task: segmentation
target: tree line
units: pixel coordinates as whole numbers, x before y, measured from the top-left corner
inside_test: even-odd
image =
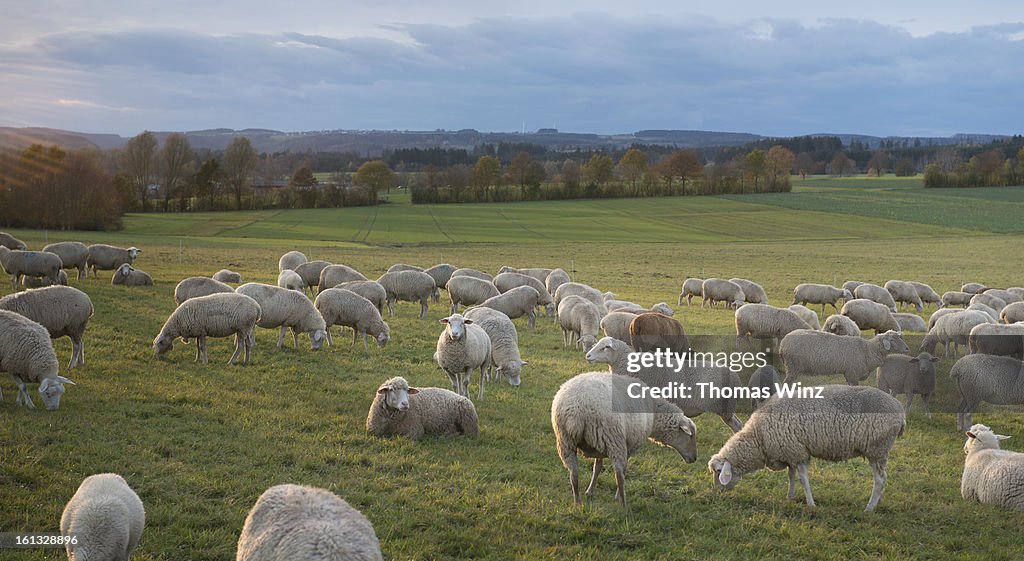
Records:
[[[1005,150],[992,149],[977,153],[965,161],[957,158],[950,158],[927,165],[924,170],[924,188],[999,186],[1011,186],[1024,185],[1024,145],[1017,150],[1016,161],[1011,157],[1007,157]]]

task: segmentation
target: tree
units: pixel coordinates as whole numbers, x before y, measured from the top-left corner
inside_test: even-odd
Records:
[[[219,164],[216,159],[211,158],[203,162],[198,172],[193,176],[192,180],[193,190],[198,198],[208,198],[208,210],[214,210],[218,188],[218,184],[221,179],[221,172]]]
[[[683,149],[671,153],[660,161],[657,167],[657,171],[661,176],[669,190],[671,192],[673,182],[677,177],[681,183],[681,192],[685,195],[685,187],[687,178],[695,176],[701,172],[702,168],[697,154],[693,150]]]
[[[897,162],[894,169],[895,175],[902,177],[914,175],[916,169],[914,161],[909,157],[902,157]]]
[[[121,165],[129,183],[138,195],[141,210],[145,212],[149,210],[149,186],[153,180],[154,161],[158,143],[154,134],[148,131],[144,131],[128,141],[121,155]]]
[[[373,204],[376,204],[378,193],[382,190],[388,189],[389,190],[395,179],[394,173],[384,161],[380,160],[374,160],[365,163],[360,166],[356,172],[354,179],[354,183],[369,190],[373,195]]]
[[[841,177],[852,170],[852,163],[844,152],[838,152],[833,159],[831,163],[832,165],[832,173],[840,176]]]
[[[643,152],[636,148],[630,148],[624,155],[619,162],[619,168],[624,178],[630,185],[630,192],[633,196],[638,194],[636,187],[638,182],[644,175],[648,169],[649,163],[648,156]]]
[[[765,157],[765,168],[768,178],[770,190],[775,191],[784,189],[787,190],[790,184],[789,177],[795,161],[795,156],[792,151],[780,145],[776,145],[769,149]]]
[[[485,200],[485,193],[488,187],[495,186],[501,183],[501,172],[500,163],[494,156],[484,155],[479,158],[473,169],[472,176],[472,182],[477,194],[477,200],[481,202]]]
[[[743,167],[747,174],[753,181],[753,192],[759,192],[760,178],[765,175],[766,165],[766,155],[764,151],[760,149],[755,149],[746,155],[743,162]]]
[[[524,189],[528,198],[532,200],[536,200],[540,198],[540,189],[541,185],[547,177],[547,173],[543,164],[535,160],[531,160],[527,166],[524,176]]]
[[[507,173],[511,182],[519,186],[522,190],[527,185],[527,174],[528,168],[533,160],[532,156],[528,152],[522,151],[517,154],[512,160],[508,167]]]
[[[878,150],[873,153],[868,163],[869,170],[874,169],[876,177],[882,177],[889,163],[889,156],[884,151]]]
[[[586,184],[600,188],[614,177],[614,165],[610,156],[606,154],[595,154],[583,167],[583,174]]]
[[[249,184],[251,174],[259,162],[259,158],[249,139],[243,136],[234,138],[226,149],[222,158],[221,165],[225,179],[234,194],[236,203],[236,209],[242,209],[242,196]]]
[[[559,178],[566,196],[570,198],[575,197],[579,187],[582,173],[581,166],[575,160],[566,159],[561,166],[559,173]]]
[[[316,185],[318,181],[312,171],[307,166],[301,166],[295,171],[289,185],[306,188]]]
[[[158,157],[162,191],[164,196],[164,212],[168,212],[170,208],[170,200],[179,189],[185,189],[184,183],[191,171],[193,155],[190,144],[186,137],[179,133],[173,133],[166,138]],[[187,203],[187,192],[182,198],[183,205]],[[182,212],[187,209],[181,208]]]
[[[816,165],[816,163],[812,155],[807,152],[801,152],[796,158],[794,164],[795,170],[801,177],[801,179],[806,179],[807,174],[812,173]]]

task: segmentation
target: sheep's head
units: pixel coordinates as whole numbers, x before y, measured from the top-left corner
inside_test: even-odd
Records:
[[[408,396],[419,393],[419,389],[409,387],[408,383],[403,377],[395,377],[384,382],[378,389],[377,394],[383,397],[384,404],[388,409],[406,412],[410,406],[410,400]]]
[[[311,350],[320,350],[323,344],[326,339],[326,329],[316,329],[311,332],[310,331]]]
[[[556,308],[554,303],[552,302],[548,302],[548,303],[544,305],[545,311],[545,313],[549,316],[554,316],[556,312]]]
[[[45,406],[47,410],[57,410],[62,396],[65,391],[64,384],[76,385],[73,381],[62,376],[57,376],[56,379],[52,378],[44,378],[41,382],[38,390]]]
[[[590,364],[597,363],[614,364],[623,359],[629,351],[628,347],[626,343],[611,337],[604,337],[593,345],[587,352],[585,357]]]
[[[854,297],[853,293],[849,290],[845,288],[843,289],[842,290],[842,294],[841,298],[845,301],[846,301],[850,300],[855,298]]]
[[[911,358],[909,362],[917,365],[921,374],[931,374],[933,377],[935,373],[935,363],[939,361],[939,357],[936,357],[927,352],[920,352],[918,356]]]
[[[715,487],[720,490],[731,490],[741,478],[743,474],[733,471],[732,463],[716,453],[708,462],[709,471],[712,473]]]
[[[670,317],[674,315],[674,312],[670,306],[665,302],[660,302],[651,307],[651,311],[663,314]]]
[[[131,261],[134,262],[138,255],[142,250],[133,246],[133,247],[128,248],[128,254]]]
[[[499,269],[498,274],[505,273],[514,272],[518,272],[518,270],[510,266],[503,266]]]
[[[157,337],[154,341],[153,345],[157,356],[164,354],[172,349],[173,343],[173,337],[163,335]]]
[[[604,292],[602,295],[604,301],[606,302],[610,300],[615,299],[618,295],[618,294],[610,292]]]
[[[509,384],[515,387],[519,386],[521,382],[521,376],[522,366],[527,365],[529,361],[517,360],[511,360],[498,366],[496,370],[499,376],[503,376]]]
[[[587,334],[580,337],[580,342],[585,352],[589,352],[597,343],[597,338],[593,335]]]
[[[116,275],[125,278],[131,275],[133,268],[129,264],[125,263],[125,264],[120,265],[116,272]]]
[[[692,420],[687,417],[675,407],[670,407],[668,403],[663,400],[655,400],[656,413],[655,426],[651,439],[656,443],[673,448],[680,454],[686,463],[692,463],[696,461],[697,455],[696,428]]]
[[[910,351],[909,347],[903,339],[901,333],[890,329],[881,335],[883,349],[890,354],[905,354],[909,355]]]
[[[377,344],[379,348],[384,348],[390,340],[390,333],[389,326],[385,323],[382,331],[377,335],[376,340]]]
[[[466,325],[470,325],[474,322],[457,313],[442,319],[441,318],[440,322],[447,324],[446,331],[450,340],[460,341],[465,337],[466,331]]]
[[[743,297],[737,297],[737,298],[733,300],[730,304],[730,308],[735,309],[737,309],[743,305],[744,303]]]
[[[975,424],[965,433],[968,438],[964,446],[964,452],[969,454],[972,450],[991,449],[1000,449],[999,441],[1009,439],[1010,436],[996,434],[987,426],[980,424]]]

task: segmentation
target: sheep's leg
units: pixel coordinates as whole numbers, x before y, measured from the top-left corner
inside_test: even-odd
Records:
[[[236,332],[234,338],[235,348],[233,353],[228,362],[229,365],[234,364],[234,362],[242,350],[243,346],[244,346],[243,337],[240,333]]]
[[[364,351],[368,351],[369,347],[368,346],[365,329],[364,329],[360,331],[360,332],[362,336],[362,340],[364,347]]]
[[[805,494],[806,501],[808,506],[813,507],[815,506],[809,481],[808,471],[809,463],[801,463],[796,466],[799,478]]]
[[[707,301],[707,297],[702,297],[701,303],[701,307],[703,310],[705,302]],[[713,301],[712,304],[713,306]]]
[[[457,309],[457,303],[454,298],[453,298],[451,302],[451,308],[450,315],[454,315],[456,313]]]
[[[904,408],[905,414],[905,418],[909,418],[909,413],[911,408],[911,404],[913,399],[913,392],[909,390],[906,394],[906,400]]]
[[[390,297],[388,297],[387,302],[390,317],[395,315],[395,306],[394,308],[395,301]]]
[[[592,477],[590,482],[585,492],[586,497],[588,501],[592,500],[596,487],[598,477],[603,470],[603,458],[597,458],[594,463]]]
[[[427,297],[420,300],[421,307],[421,311],[419,317],[421,320],[426,318],[427,316],[429,306]]]
[[[283,342],[284,338],[287,328],[286,326],[282,325],[280,330],[278,343],[277,344],[277,351],[280,351],[283,347]]]
[[[873,512],[882,497],[887,477],[886,468],[887,459],[884,458],[871,462],[871,466],[873,474],[873,485],[871,497],[864,512]]]
[[[734,414],[732,414],[731,417],[721,416],[722,420],[731,428],[734,433],[738,432],[742,429],[743,425],[742,421]]]
[[[204,364],[208,364],[208,358],[206,348],[206,336],[202,336],[197,339],[197,345],[199,349],[201,349],[203,361]]]
[[[30,395],[24,382],[19,378],[15,378],[19,389],[18,396],[16,400],[16,405],[24,404],[29,409],[35,409],[35,406],[30,397]]]
[[[796,482],[797,472],[795,467],[791,465],[788,468],[788,476],[789,484],[788,488],[787,499],[790,500],[794,499],[796,495]]]
[[[567,451],[563,451],[560,446],[559,450],[561,458],[569,473],[570,484],[573,496],[573,502],[577,505],[581,504],[579,489],[578,462],[577,455],[575,450]]]
[[[81,337],[79,337],[78,342],[78,360],[76,366],[81,366],[85,364],[84,353],[84,339]]]
[[[683,294],[680,294],[678,298],[677,305],[677,306],[681,306],[684,296]]]
[[[567,347],[568,346],[568,342],[567,337],[568,331],[564,328],[562,328],[563,342],[563,349]]]
[[[333,347],[333,339],[331,333],[331,327],[332,326],[328,325],[325,330],[326,332],[326,339],[329,347]]]
[[[623,455],[612,458],[616,482],[616,497],[623,508],[626,508],[627,504],[625,489],[626,471],[626,458],[624,454]]]
[[[196,353],[194,361],[195,362],[199,363],[202,357],[202,352],[201,337],[196,337]]]
[[[528,316],[528,327],[531,328],[531,329],[535,327],[536,315],[535,310],[531,309]]]
[[[479,367],[480,373],[480,382],[478,394],[478,400],[482,400],[484,396],[485,386],[485,378],[491,374],[488,368],[485,376],[485,365],[483,364]]]
[[[924,409],[927,417],[930,419],[932,418],[930,411],[930,403],[931,393],[926,394],[922,394],[922,398],[924,405]]]
[[[291,330],[293,337],[293,343],[295,348],[298,349],[299,344],[298,343],[298,332],[295,327],[292,327]]]

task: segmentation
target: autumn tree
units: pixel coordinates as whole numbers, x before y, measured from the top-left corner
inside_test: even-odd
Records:
[[[378,195],[381,190],[389,190],[395,180],[395,174],[385,162],[381,160],[375,160],[364,163],[360,166],[356,172],[353,180],[355,184],[366,189],[373,194],[373,204],[376,204]]]
[[[527,174],[529,166],[533,159],[528,152],[522,151],[513,157],[508,167],[507,172],[508,177],[511,183],[517,185],[521,188],[525,187],[527,183]]]
[[[149,211],[149,185],[153,182],[155,156],[158,145],[155,135],[151,132],[145,131],[127,141],[121,155],[121,166],[124,173],[133,189],[138,194],[140,207],[143,212]]]
[[[221,165],[224,174],[224,178],[234,195],[237,210],[242,208],[242,197],[249,184],[251,175],[259,161],[258,154],[247,137],[240,136],[234,138],[226,149],[222,158]]]
[[[678,178],[680,182],[681,193],[685,195],[685,187],[687,178],[695,176],[699,174],[703,168],[700,163],[697,153],[689,149],[682,149],[671,153],[663,158],[657,165],[657,171],[666,185],[671,192],[674,180]]]
[[[581,166],[575,160],[566,159],[561,166],[559,173],[559,179],[567,196],[574,197],[579,188],[582,174]]]
[[[884,175],[885,171],[889,164],[889,156],[883,150],[878,150],[873,152],[868,164],[869,171],[873,169],[877,177],[881,177]]]
[[[816,163],[812,155],[806,152],[802,152],[796,156],[794,164],[795,171],[800,175],[801,179],[806,179],[806,177],[809,173],[813,173],[814,168],[816,167]]]
[[[187,191],[185,184],[192,168],[193,153],[189,141],[183,134],[173,133],[166,138],[158,156],[158,164],[161,188],[164,198],[164,211],[168,212],[170,208],[170,200],[177,193],[179,189]],[[186,210],[188,192],[182,195],[182,211]]]
[[[586,183],[599,188],[614,178],[614,165],[611,157],[606,154],[595,154],[583,167],[583,175]]]
[[[841,177],[852,170],[853,164],[844,152],[838,152],[833,159],[831,163],[832,173],[840,176]]]
[[[758,193],[760,185],[760,178],[765,175],[766,167],[766,155],[764,151],[760,149],[755,149],[746,155],[743,161],[743,167],[747,175],[753,182],[753,191]]]
[[[789,187],[789,177],[795,161],[795,156],[792,151],[780,145],[775,145],[767,151],[765,158],[765,169],[769,184],[769,189],[773,191],[781,190]]]
[[[501,169],[500,162],[494,156],[485,155],[480,157],[474,166],[472,173],[472,184],[476,190],[477,198],[481,202],[485,200],[484,195],[489,187],[500,185],[501,177]]]
[[[619,162],[618,166],[623,177],[630,184],[630,193],[634,196],[638,194],[637,185],[647,171],[649,164],[648,156],[643,152],[636,148],[630,148],[624,155]]]

